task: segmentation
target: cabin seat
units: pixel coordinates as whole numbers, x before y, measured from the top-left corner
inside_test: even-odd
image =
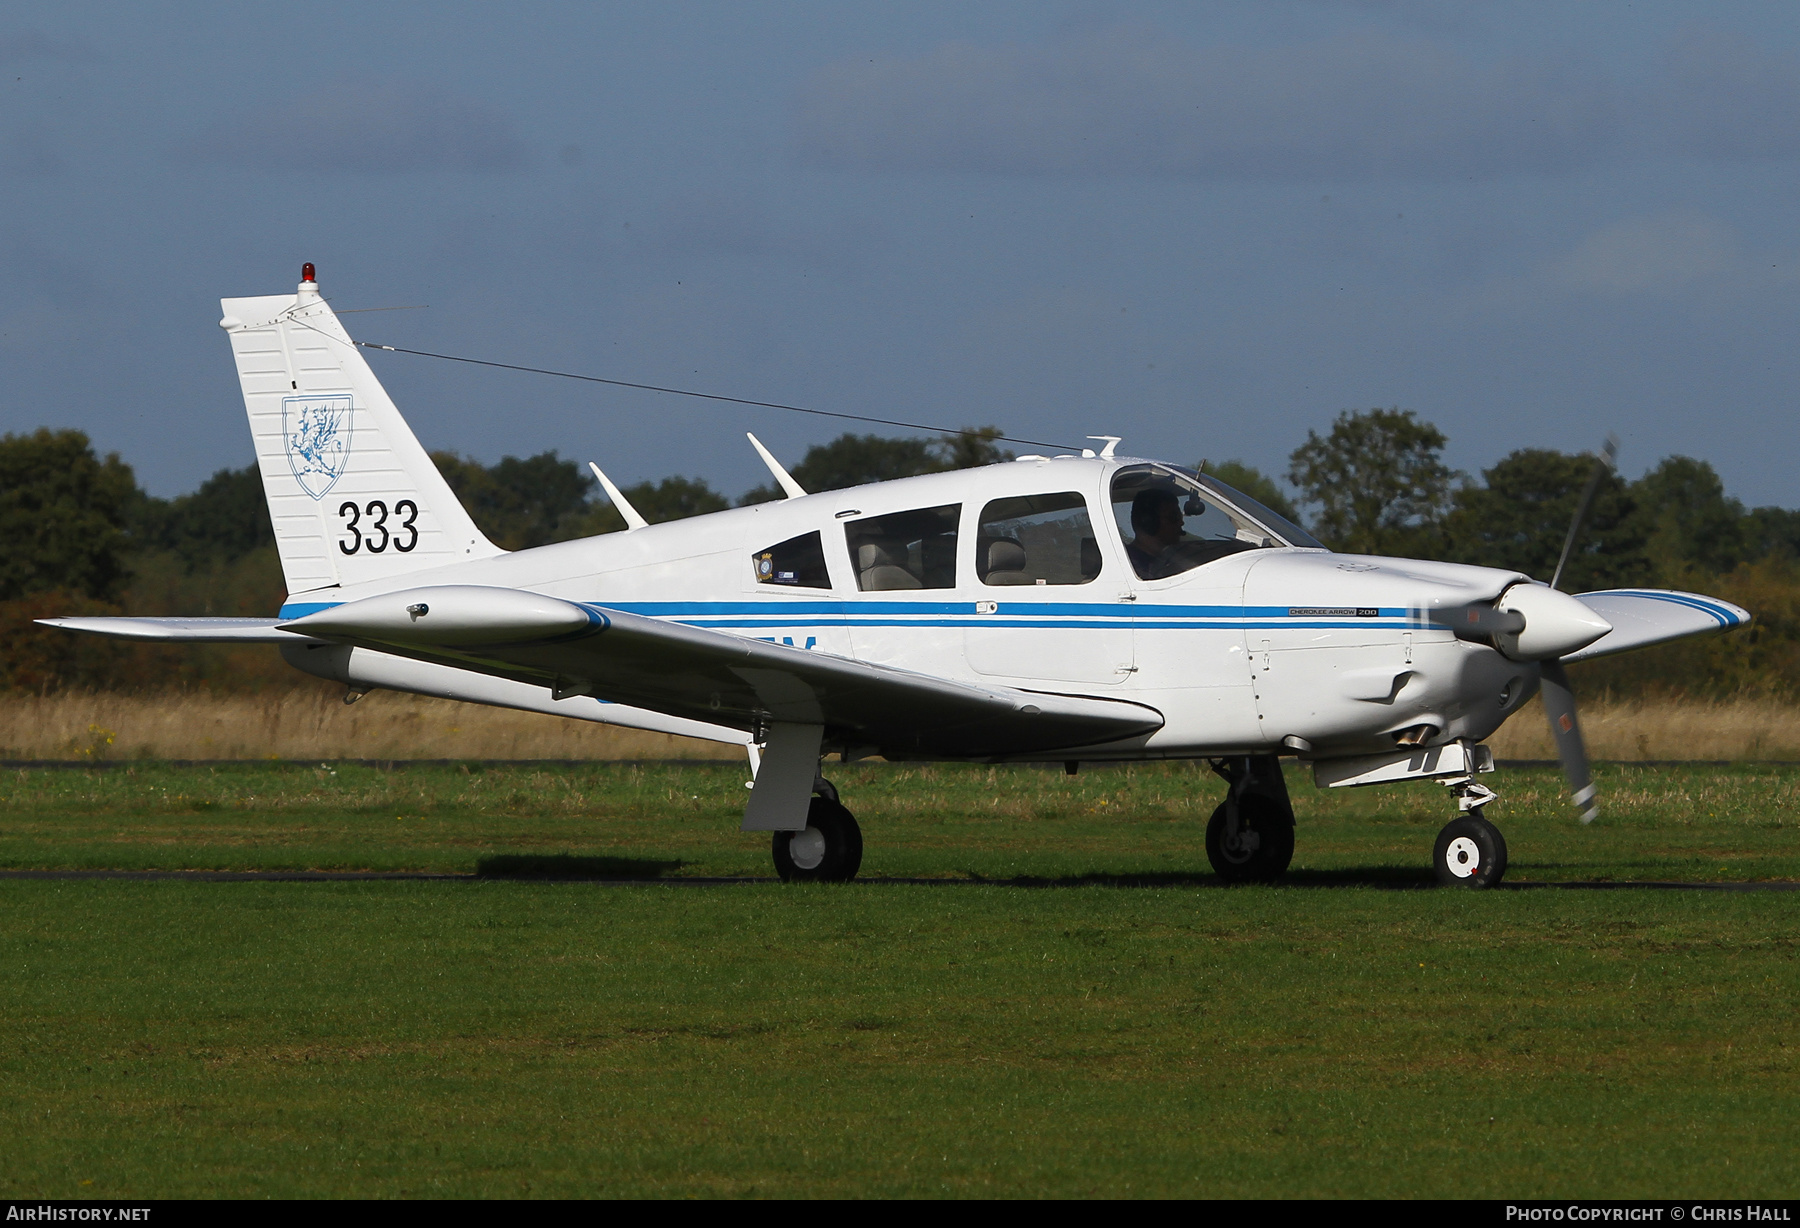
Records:
[[[921,580],[905,567],[906,549],[905,543],[883,540],[862,542],[857,549],[857,560],[859,588],[864,591],[882,591],[915,590],[923,587]]]
[[[983,582],[991,586],[1009,586],[1032,585],[1035,579],[1026,573],[1027,554],[1021,543],[1013,539],[991,539],[987,544]]]

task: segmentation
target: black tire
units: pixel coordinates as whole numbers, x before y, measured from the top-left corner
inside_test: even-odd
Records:
[[[1206,836],[1206,851],[1213,870],[1228,882],[1272,882],[1288,869],[1294,851],[1294,826],[1291,814],[1277,801],[1257,793],[1244,793],[1239,800],[1238,842],[1227,848],[1227,803],[1222,803],[1214,812],[1208,824]]]
[[[863,845],[859,826],[850,811],[837,802],[821,796],[814,796],[810,802],[807,828],[801,831],[778,831],[773,834],[772,854],[777,872],[784,882],[846,882],[854,878],[860,867]]]
[[[1478,815],[1468,815],[1452,821],[1443,828],[1436,840],[1433,857],[1434,870],[1439,885],[1469,889],[1486,889],[1498,885],[1505,874],[1508,856],[1506,844],[1498,828]]]

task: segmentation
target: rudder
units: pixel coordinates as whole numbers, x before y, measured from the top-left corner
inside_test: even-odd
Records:
[[[473,523],[323,298],[308,266],[296,295],[222,300],[222,324],[230,338],[289,596],[336,586],[347,587],[501,553]]]

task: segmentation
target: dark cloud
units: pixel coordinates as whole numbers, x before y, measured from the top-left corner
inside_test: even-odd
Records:
[[[34,61],[86,62],[97,58],[91,47],[84,41],[73,39],[58,39],[34,28],[0,34],[0,66]]]
[[[651,225],[642,228],[643,238],[664,252],[683,255],[764,256],[781,243],[766,213],[756,204],[715,194],[704,195],[666,201],[655,213]]]
[[[1434,40],[1359,36],[1272,48],[1198,47],[1147,31],[1115,28],[1040,47],[982,47],[952,42],[919,59],[845,60],[820,71],[804,90],[795,112],[801,156],[812,164],[842,168],[979,171],[1019,174],[1188,176],[1250,179],[1489,176],[1570,171],[1594,163],[1620,143],[1621,126],[1608,84],[1595,74],[1553,63],[1478,65]]]
[[[628,245],[643,255],[687,261],[694,258],[773,259],[789,266],[839,271],[860,267],[892,246],[890,237],[866,215],[842,209],[811,209],[801,218],[777,215],[746,185],[737,190],[668,198],[624,232]],[[616,235],[614,224],[601,224]]]
[[[341,81],[322,83],[303,93],[249,108],[250,114],[242,120],[213,129],[176,151],[185,161],[284,170],[329,170],[380,173],[435,171],[491,172],[515,169],[526,163],[526,150],[510,117],[479,103],[422,87]]]
[[[1791,157],[1800,152],[1800,64],[1793,56],[1773,55],[1743,36],[1713,31],[1689,30],[1671,46],[1656,109],[1671,151],[1693,157],[1727,160]]]
[[[33,133],[13,133],[0,140],[0,169],[9,174],[37,176],[53,174],[64,169],[64,160],[51,143],[41,135]]]
[[[16,244],[0,252],[0,288],[13,303],[23,302],[36,303],[63,310],[80,310],[92,308],[104,301],[100,286],[90,269],[74,261],[34,246]]]

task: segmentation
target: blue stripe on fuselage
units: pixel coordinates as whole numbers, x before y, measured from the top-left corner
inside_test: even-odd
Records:
[[[1065,629],[1365,629],[1373,627],[1400,629],[1417,625],[1403,608],[1380,608],[1378,616],[1345,620],[1302,619],[1288,616],[1289,606],[1190,606],[1153,604],[1121,611],[1118,603],[1005,602],[1017,612],[977,614],[974,601],[836,601],[586,602],[580,604],[715,629],[757,629],[837,626],[850,627],[969,627]],[[310,602],[284,604],[278,617],[293,620],[342,604]]]

